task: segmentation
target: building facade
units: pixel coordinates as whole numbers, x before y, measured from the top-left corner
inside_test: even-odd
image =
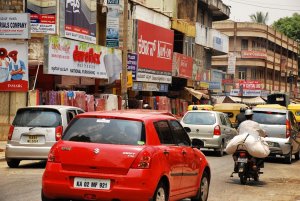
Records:
[[[240,83],[245,83],[252,84],[253,88],[246,88],[246,90],[257,90],[253,92],[259,95],[258,90],[262,93],[268,93],[279,92],[290,93],[291,97],[299,97],[298,92],[299,84],[297,84],[298,72],[298,60],[299,44],[281,33],[266,25],[254,23],[244,22],[223,21],[221,22],[212,23],[214,28],[229,36],[229,55],[223,56],[213,57],[212,64],[213,68],[221,70],[226,74],[223,81],[224,87],[224,92],[230,93],[232,89],[241,90]]]

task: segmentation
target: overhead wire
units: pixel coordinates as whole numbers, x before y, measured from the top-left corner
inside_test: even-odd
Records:
[[[289,11],[300,12],[300,9],[298,10],[289,9],[285,8],[280,8],[274,7],[262,6],[249,3],[241,2],[233,0],[227,0],[229,1],[241,4],[253,6],[263,8],[278,10],[284,10]]]

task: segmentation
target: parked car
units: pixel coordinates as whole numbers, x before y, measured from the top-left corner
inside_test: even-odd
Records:
[[[272,156],[283,156],[286,163],[290,164],[292,161],[292,155],[295,155],[295,159],[299,161],[300,143],[300,138],[299,127],[295,118],[292,112],[286,109],[264,108],[253,108],[253,120],[260,124],[261,128],[265,130],[268,137],[265,138],[269,145],[271,153],[269,154]]]
[[[191,141],[184,129],[176,119],[170,114],[141,110],[125,111],[95,112],[80,114],[70,123],[62,139],[52,147],[42,179],[42,201],[47,201],[59,199],[86,200],[120,200],[125,201],[160,200],[164,201],[173,200],[178,200],[188,197],[195,201],[206,201],[208,196],[211,173],[208,163],[204,155],[199,149],[204,143],[200,140]]]
[[[26,107],[18,109],[12,124],[9,131],[5,154],[5,158],[9,167],[14,168],[18,167],[21,160],[45,160],[48,158],[48,154],[53,144],[60,140],[63,132],[66,128],[68,124],[76,115],[85,112],[81,109],[76,107],[69,106],[53,105],[42,105],[38,106],[34,106]]]
[[[225,148],[229,140],[233,138],[237,133],[236,129],[232,127],[232,125],[228,117],[225,113],[212,111],[193,110],[195,111],[188,111],[181,120],[182,126],[190,129],[189,135],[192,139],[196,138],[204,141],[204,148],[214,149],[218,154],[219,156],[223,156]]]

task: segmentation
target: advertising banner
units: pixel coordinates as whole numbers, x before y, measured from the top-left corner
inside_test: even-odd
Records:
[[[61,36],[68,38],[86,42],[96,44],[96,20],[97,14],[96,10],[97,8],[97,4],[96,0],[67,0],[63,1],[60,1],[60,14],[61,12],[60,21],[60,30]]]
[[[0,91],[13,91],[24,92],[28,91],[28,42],[10,42],[0,42]]]
[[[261,90],[248,90],[250,89],[244,90],[242,91],[242,95],[239,89],[231,89],[230,96],[237,96],[254,97],[261,96]]]
[[[136,53],[128,53],[127,56],[127,69],[128,71],[132,71],[132,79],[135,80],[136,80],[137,68],[137,64],[138,60],[137,55]]]
[[[211,69],[211,81],[219,82],[222,83],[223,76],[223,72],[221,70]]]
[[[121,50],[106,47],[72,40],[61,38],[57,36],[51,36],[51,35],[45,38],[45,54],[44,73],[47,74],[62,75],[77,76],[97,78],[108,78],[110,83],[120,78],[120,74],[122,69],[122,54]]]
[[[189,79],[193,78],[192,77],[193,65],[193,58],[179,53],[174,52],[173,55],[172,73],[173,76]]]
[[[30,37],[30,18],[28,13],[0,13],[0,40],[1,38],[10,39],[29,39]]]
[[[171,83],[172,77],[172,60],[173,50],[174,32],[168,29],[163,28],[143,21],[137,20],[137,51],[139,59],[138,60],[138,67],[137,81],[155,82],[164,83]]]
[[[227,74],[231,74],[235,75],[236,63],[236,57],[235,53],[230,52],[229,54],[228,52],[228,63]]]
[[[106,46],[109,47],[119,47],[119,25],[120,9],[119,0],[107,0],[107,8],[108,8],[106,24]]]
[[[55,34],[56,32],[56,20],[57,4],[57,0],[28,0],[27,3],[27,7],[26,12],[30,13],[30,17],[31,33],[36,33]]]
[[[132,90],[135,91],[149,91],[164,92],[168,92],[168,84],[153,83],[141,82],[134,82],[133,85]]]
[[[221,88],[221,82],[212,81],[208,83],[210,84],[209,85],[208,89],[211,90],[220,90]]]
[[[243,89],[258,90],[262,89],[261,88],[261,81],[253,80],[241,80],[237,83],[235,83],[235,88],[237,89],[241,88],[242,85]]]

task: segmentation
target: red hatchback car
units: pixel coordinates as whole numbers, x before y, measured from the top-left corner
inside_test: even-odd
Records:
[[[183,127],[172,115],[163,112],[127,110],[125,111],[103,112],[82,113],[72,120],[64,134],[63,138],[53,146],[49,154],[48,161],[42,179],[42,201],[61,200],[77,200],[144,201],[155,200],[159,201],[178,200],[189,197],[193,201],[206,201],[208,196],[211,173],[208,163],[204,155],[198,148],[203,146],[203,142],[198,139],[191,141]]]

